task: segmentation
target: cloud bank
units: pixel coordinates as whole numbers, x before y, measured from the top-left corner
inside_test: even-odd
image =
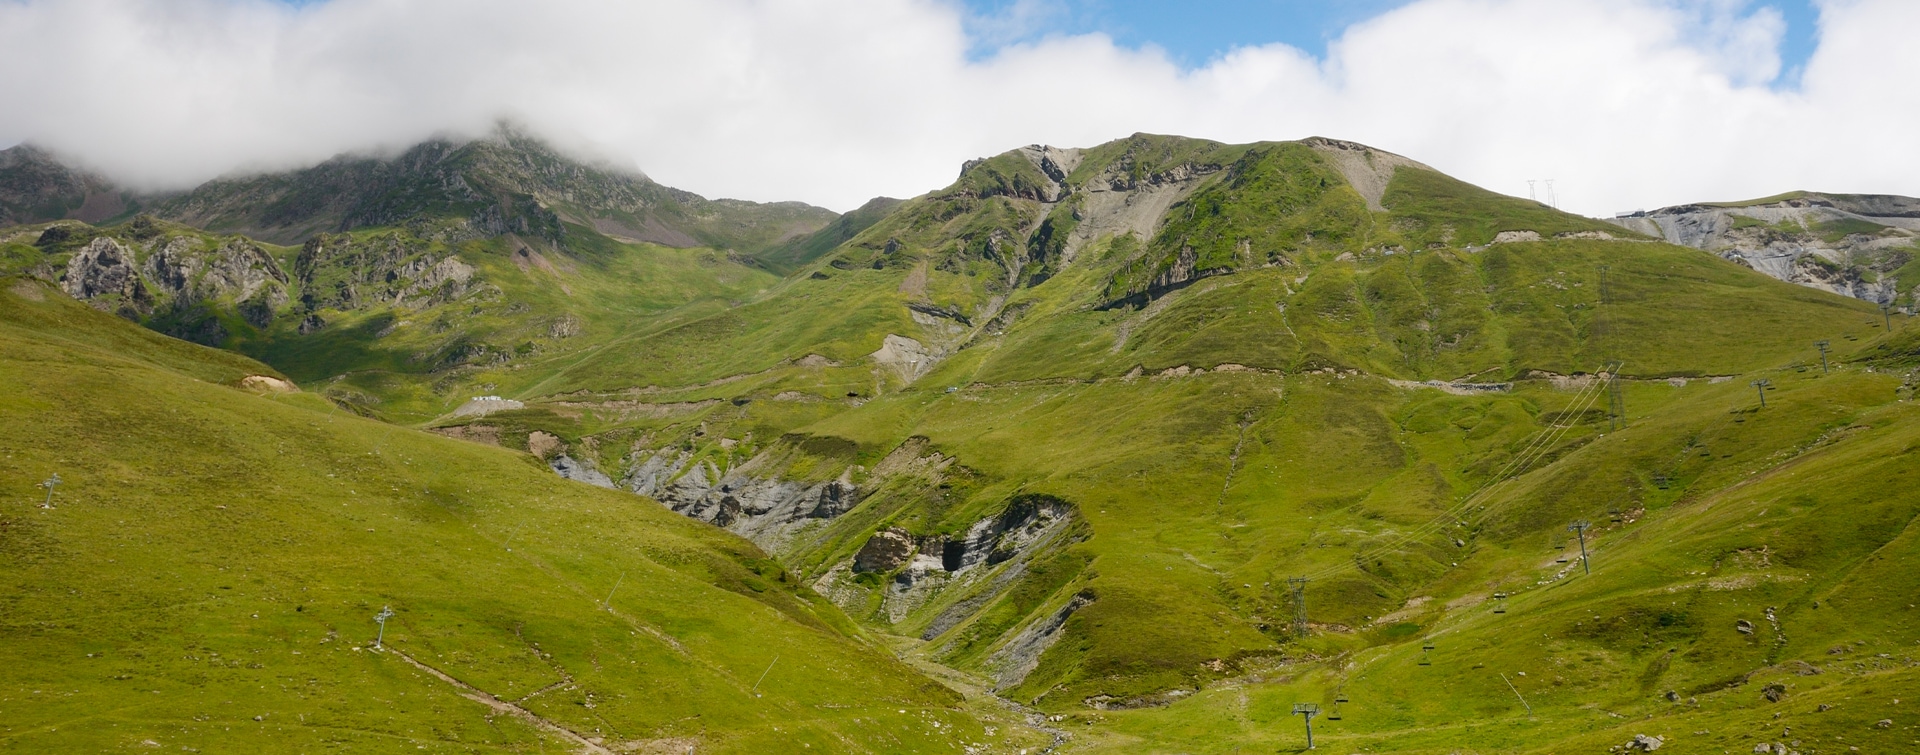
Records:
[[[1527,179],[1553,179],[1561,207],[1590,215],[1697,200],[1748,198],[1792,189],[1920,194],[1920,141],[1910,137],[1920,105],[1919,3],[1903,0],[1828,0],[1821,5],[1820,43],[1795,88],[1776,88],[1781,18],[1739,0],[1424,0],[1348,28],[1320,60],[1283,45],[1238,48],[1199,68],[1181,68],[1155,49],[1125,49],[1103,35],[1055,36],[970,56],[969,20],[958,6],[932,0],[720,0],[608,3],[585,0],[337,0],[296,8],[265,0],[0,0],[0,145],[29,140],[144,188],[186,186],[224,173],[308,165],[341,152],[399,148],[437,133],[479,134],[504,116],[562,143],[641,168],[661,182],[713,196],[801,200],[845,210],[874,195],[910,196],[950,183],[961,161],[1029,143],[1087,146],[1143,130],[1236,142],[1332,135],[1401,153],[1493,190],[1525,196]]]

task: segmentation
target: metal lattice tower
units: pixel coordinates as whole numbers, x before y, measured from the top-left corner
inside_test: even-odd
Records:
[[[1616,430],[1626,425],[1624,399],[1619,379],[1619,372],[1623,364],[1616,360],[1608,365],[1609,416],[1611,429]]]
[[[1295,609],[1293,621],[1293,632],[1296,638],[1305,638],[1308,634],[1308,615],[1303,591],[1309,579],[1296,577],[1286,579],[1290,588]]]

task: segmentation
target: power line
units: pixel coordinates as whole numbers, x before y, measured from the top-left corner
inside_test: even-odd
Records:
[[[1569,423],[1546,428],[1535,435],[1532,442],[1483,485],[1433,520],[1385,544],[1355,555],[1356,564],[1393,552],[1413,541],[1438,531],[1445,521],[1455,519],[1463,515],[1475,504],[1487,497],[1499,486],[1530,469],[1533,463],[1542,457],[1573,425]],[[1595,380],[1582,387],[1569,404],[1572,410],[1563,413],[1563,417],[1579,417],[1598,398],[1603,382]],[[1354,564],[1341,564],[1307,575],[1311,579],[1323,579],[1359,567]]]

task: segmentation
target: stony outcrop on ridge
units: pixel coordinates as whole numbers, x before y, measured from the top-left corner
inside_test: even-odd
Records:
[[[1900,297],[1920,291],[1920,280],[1902,280],[1896,273],[1920,255],[1920,199],[1888,195],[1840,195],[1801,192],[1745,203],[1683,205],[1615,217],[1612,223],[1674,243],[1708,251],[1778,279],[1879,303],[1891,303]]]

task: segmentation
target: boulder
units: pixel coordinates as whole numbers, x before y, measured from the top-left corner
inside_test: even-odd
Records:
[[[1626,743],[1625,750],[1632,752],[1652,752],[1657,750],[1665,743],[1660,737],[1637,734],[1633,739]]]
[[[528,451],[537,457],[544,459],[565,451],[566,445],[559,437],[542,431],[534,431],[528,435],[527,447]]]
[[[855,572],[888,572],[905,565],[911,557],[914,550],[914,539],[906,532],[897,528],[888,528],[875,533],[865,544],[855,557],[853,567]]]

